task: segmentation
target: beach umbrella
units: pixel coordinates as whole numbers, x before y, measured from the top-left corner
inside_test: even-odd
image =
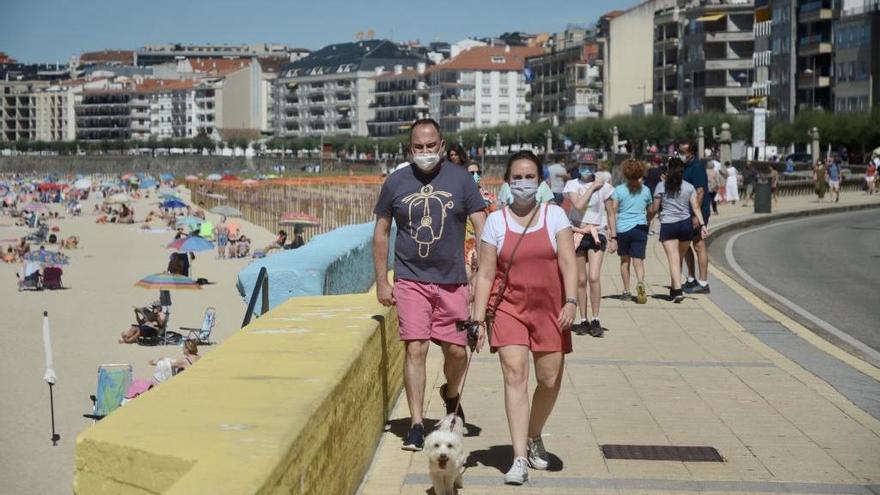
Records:
[[[131,198],[127,195],[123,193],[119,193],[112,195],[105,200],[105,202],[113,204],[123,204],[131,202]]]
[[[160,204],[160,207],[165,208],[173,209],[180,208],[185,208],[187,205],[179,199],[171,199],[167,200]]]
[[[209,193],[205,196],[215,199],[219,199],[220,200],[227,199],[227,196],[217,193]]]
[[[22,208],[26,211],[33,212],[47,211],[48,209],[44,204],[40,203],[30,203],[26,205]]]
[[[236,181],[240,179],[236,176],[232,174],[226,174],[222,176],[220,180],[225,181]]]
[[[163,173],[159,175],[160,180],[165,181],[170,181],[174,179],[174,177],[172,174],[168,173]]]
[[[91,180],[86,178],[81,178],[83,179],[78,179],[74,184],[74,188],[82,190],[86,190],[91,188],[92,186],[92,182]]]
[[[156,180],[151,178],[148,178],[141,181],[140,186],[141,188],[146,189],[152,188],[156,186],[157,182]]]
[[[186,177],[185,175],[185,180],[190,181],[198,180],[199,178],[198,176],[192,175],[187,175]]]
[[[69,258],[65,255],[58,252],[41,249],[36,251],[31,251],[24,255],[24,260],[39,263],[46,265],[65,265],[69,263]]]
[[[213,181],[217,181],[221,180],[222,176],[219,174],[218,174],[214,173],[216,174],[211,174],[206,177],[207,180]]]
[[[172,249],[178,252],[183,252],[185,253],[212,250],[215,248],[214,243],[210,241],[197,236],[191,236],[189,237],[177,239],[168,245],[167,248]]]
[[[213,214],[222,215],[228,217],[242,217],[242,212],[236,208],[229,206],[217,206],[209,210]]]
[[[184,201],[180,197],[174,194],[166,193],[159,195],[159,198],[165,201]]]
[[[201,286],[193,280],[187,277],[181,275],[166,273],[159,273],[146,276],[134,284],[135,286],[147,289],[170,290],[184,289],[189,290],[200,290]]]
[[[44,381],[48,383],[50,394],[50,411],[52,430],[52,434],[51,439],[53,446],[57,446],[57,443],[60,439],[60,435],[56,433],[55,429],[54,414],[54,401],[53,390],[56,380],[56,376],[54,368],[54,364],[51,341],[51,334],[48,316],[48,311],[43,311],[43,321],[42,334],[45,362],[45,366]]]
[[[314,216],[301,212],[289,212],[282,215],[279,221],[279,225],[306,226],[320,226],[320,219]]]
[[[204,220],[200,218],[192,216],[181,216],[176,221],[176,225],[179,226],[187,225],[188,226],[200,225]]]

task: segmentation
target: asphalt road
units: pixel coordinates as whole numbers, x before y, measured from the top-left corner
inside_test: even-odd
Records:
[[[786,298],[801,308],[880,353],[880,210],[869,210],[819,216],[772,224],[767,227],[727,234],[713,242],[710,249],[714,261],[730,266],[725,255],[725,248],[731,238],[739,234],[730,251],[736,263],[757,282]],[[773,301],[774,305],[830,341],[858,355],[865,354],[802,315]]]

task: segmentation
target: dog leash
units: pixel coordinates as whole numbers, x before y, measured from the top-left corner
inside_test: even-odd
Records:
[[[471,351],[468,355],[464,374],[462,378],[461,384],[458,391],[458,397],[456,403],[455,411],[453,413],[453,418],[450,425],[454,426],[459,416],[458,415],[460,408],[464,389],[473,355],[475,354],[475,351]],[[467,346],[465,346],[466,350],[467,353]]]

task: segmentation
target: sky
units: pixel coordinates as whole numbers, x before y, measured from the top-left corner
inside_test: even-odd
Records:
[[[279,43],[313,50],[332,43],[354,41],[356,33],[374,29],[376,38],[388,38],[396,41],[419,40],[424,43],[435,41],[455,42],[464,38],[497,35],[507,31],[546,32],[562,31],[569,24],[593,25],[600,15],[611,10],[628,8],[639,0],[450,0],[432,3],[416,0],[320,0],[314,1],[283,0],[0,0],[0,50],[23,63],[66,63],[72,55],[104,49],[135,49],[150,43],[227,43],[232,44],[266,42]]]

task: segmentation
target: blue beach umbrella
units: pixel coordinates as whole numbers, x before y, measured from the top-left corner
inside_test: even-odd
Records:
[[[192,216],[184,216],[177,219],[176,222],[176,226],[198,226],[205,221],[200,218]]]
[[[163,181],[170,181],[174,179],[174,176],[171,174],[167,173],[163,173],[158,177]]]
[[[169,244],[167,247],[176,251],[185,253],[212,250],[215,248],[213,242],[207,240],[197,236],[190,236],[190,237],[178,239]]]
[[[184,208],[188,205],[178,199],[171,199],[163,202],[160,206],[163,208],[175,209],[178,208]]]
[[[46,265],[65,265],[69,263],[69,258],[63,254],[58,252],[45,250],[41,249],[41,250],[30,252],[24,255],[24,260],[39,263]]]
[[[151,178],[147,178],[147,179],[142,180],[140,184],[140,187],[144,189],[148,189],[156,186],[157,182],[156,180]]]

